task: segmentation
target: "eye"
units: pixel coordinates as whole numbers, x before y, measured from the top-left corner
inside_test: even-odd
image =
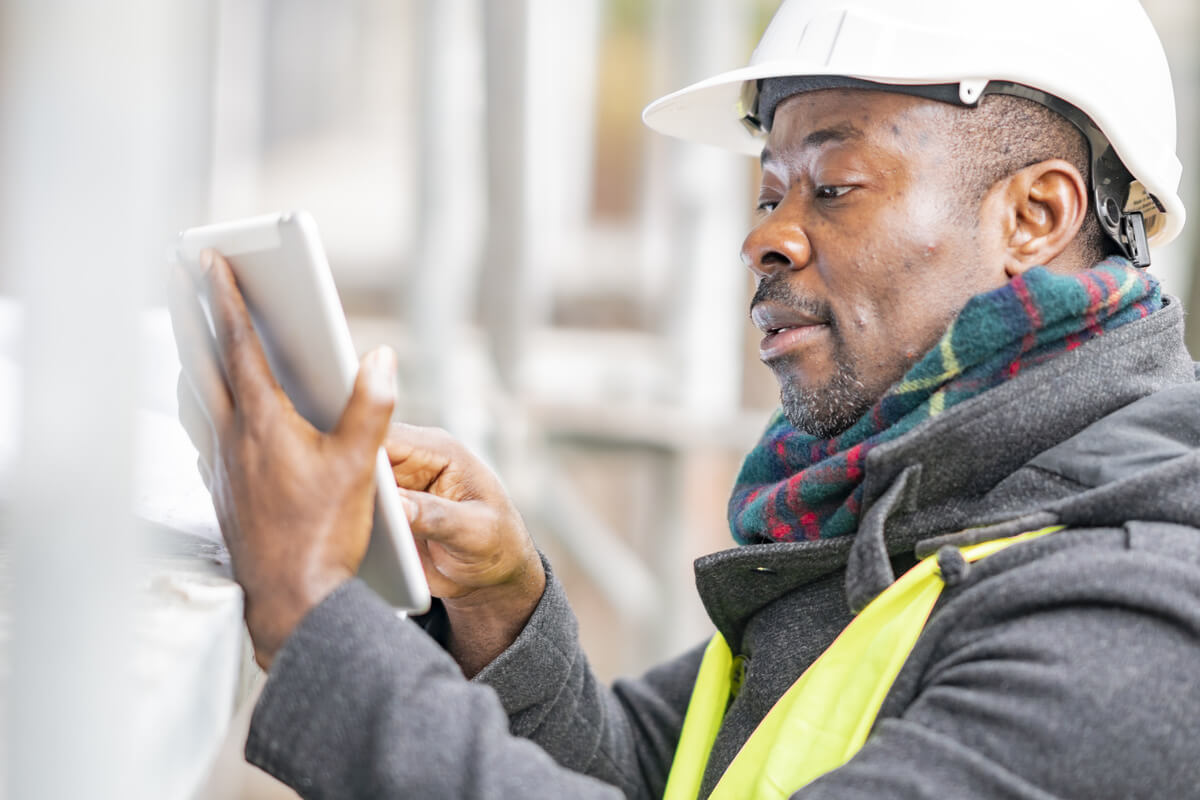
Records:
[[[855,187],[848,186],[820,185],[816,189],[815,195],[819,199],[836,199],[842,197]]]
[[[774,200],[759,200],[756,206],[756,211],[759,215],[764,216],[768,215],[773,212],[778,205],[778,201]]]

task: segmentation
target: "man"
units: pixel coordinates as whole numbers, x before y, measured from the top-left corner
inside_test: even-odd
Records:
[[[648,108],[649,123],[748,150],[764,146],[759,218],[741,253],[758,281],[751,316],[765,334],[760,354],[780,380],[782,409],[746,461],[729,505],[736,548],[697,561],[697,586],[720,634],[709,644],[610,690],[596,683],[579,648],[570,610],[495,477],[445,434],[388,424],[393,357],[382,351],[368,355],[339,428],[322,436],[296,416],[271,380],[227,265],[211,253],[199,275],[176,274],[172,303],[181,342],[201,328],[189,281],[200,280],[213,303],[221,365],[203,347],[182,347],[181,411],[199,448],[235,566],[258,659],[271,671],[246,744],[248,758],[310,797],[922,797],[1200,797],[1198,729],[1200,641],[1200,384],[1182,342],[1182,310],[1145,272],[1147,241],[1166,242],[1182,225],[1169,81],[1157,38],[1134,0],[1011,0],[1000,7],[944,2],[786,0],[747,68],[693,86]],[[372,454],[385,438],[434,594],[443,599],[425,627],[399,620],[353,576],[369,530]]]

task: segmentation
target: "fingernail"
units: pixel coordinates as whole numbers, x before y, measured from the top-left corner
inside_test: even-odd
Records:
[[[200,264],[203,272],[206,273],[212,268],[214,261],[214,251],[210,248],[206,248],[200,252]]]
[[[395,397],[396,359],[394,351],[390,348],[385,346],[376,349],[368,354],[364,365],[368,372],[368,387],[373,396],[380,401],[393,402]]]

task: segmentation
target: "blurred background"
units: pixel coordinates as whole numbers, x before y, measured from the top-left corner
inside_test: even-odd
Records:
[[[6,615],[0,629],[7,727],[4,783],[8,797],[112,796],[133,797],[275,796],[208,773],[231,716],[257,680],[241,639],[240,602],[210,523],[190,448],[173,422],[176,365],[163,303],[164,252],[177,229],[278,210],[308,209],[318,223],[359,351],[389,343],[402,357],[400,419],[450,429],[498,469],[571,597],[593,665],[604,678],[637,671],[696,642],[710,630],[692,586],[691,560],[730,544],[724,505],[737,468],[777,401],[776,382],[757,360],[757,337],[747,319],[750,278],[737,257],[756,193],[757,165],[748,159],[651,135],[638,117],[646,102],[695,80],[744,63],[776,0],[124,0],[8,0],[0,4],[0,489]],[[1143,0],[1167,47],[1177,91],[1184,203],[1198,209],[1200,4]],[[1177,243],[1154,253],[1154,272],[1189,306],[1200,301],[1194,224]],[[61,771],[62,758],[79,758],[92,770]],[[1200,353],[1200,325],[1188,331],[1192,353]],[[240,744],[226,739],[223,759],[233,762]],[[119,719],[132,733],[103,738]]]

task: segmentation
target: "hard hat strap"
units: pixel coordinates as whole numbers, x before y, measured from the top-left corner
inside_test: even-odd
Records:
[[[1022,84],[1002,81],[989,81],[982,94],[1003,94],[1023,98],[1047,107],[1072,123],[1087,138],[1090,154],[1090,178],[1093,197],[1093,211],[1107,236],[1117,244],[1123,254],[1135,267],[1144,268],[1150,266],[1150,256],[1143,213],[1130,207],[1134,178],[1113,149],[1110,142],[1088,115],[1075,106],[1055,96]],[[1161,204],[1151,195],[1149,199],[1162,210]]]

